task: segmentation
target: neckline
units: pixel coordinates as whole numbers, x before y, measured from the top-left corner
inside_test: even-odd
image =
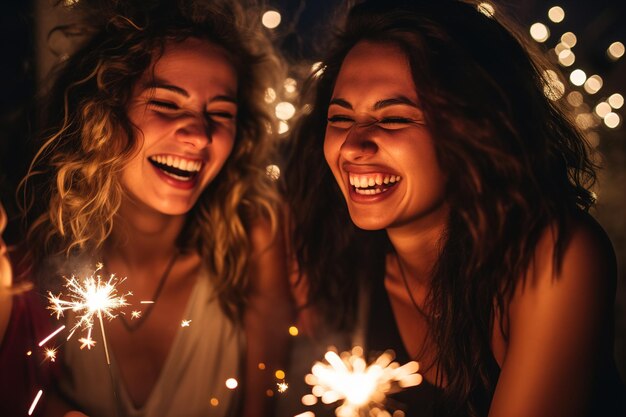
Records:
[[[160,370],[157,378],[146,400],[141,406],[137,407],[134,403],[129,393],[125,382],[121,375],[117,361],[113,352],[111,352],[113,371],[115,376],[117,392],[119,396],[118,400],[122,403],[123,408],[130,411],[130,416],[140,415],[144,415],[151,404],[155,401],[155,393],[161,391],[165,376],[172,373],[173,361],[179,356],[178,354],[181,348],[183,333],[188,331],[187,329],[183,330],[182,326],[178,326],[177,330],[163,365]],[[201,291],[198,291],[198,286],[205,277],[201,271],[197,276],[184,310],[182,317],[189,317],[193,308],[197,303],[197,298],[200,297]]]

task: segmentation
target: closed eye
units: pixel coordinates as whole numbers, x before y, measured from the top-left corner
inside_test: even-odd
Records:
[[[209,118],[218,118],[227,119],[231,120],[235,118],[234,114],[230,112],[223,112],[215,111],[213,112],[207,112],[206,115]]]
[[[400,129],[406,127],[410,125],[419,124],[423,124],[423,122],[409,118],[401,117],[385,117],[378,121],[377,124],[381,125],[382,128],[387,129]]]
[[[332,126],[334,127],[341,128],[348,128],[352,126],[354,122],[355,121],[351,118],[346,116],[339,115],[335,115],[327,118],[328,123]]]
[[[148,105],[162,109],[169,110],[179,110],[180,108],[177,104],[170,102],[166,101],[156,100],[153,99],[148,101]]]

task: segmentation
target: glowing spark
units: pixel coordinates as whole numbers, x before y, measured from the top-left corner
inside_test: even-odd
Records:
[[[283,393],[288,389],[288,384],[284,381],[282,382],[277,383],[277,386],[278,392]]]
[[[96,342],[92,339],[90,338],[80,338],[79,341],[81,344],[80,348],[81,350],[86,347],[89,350],[94,346]]]
[[[192,320],[182,320],[181,325],[181,327],[189,327]]]
[[[51,362],[55,362],[56,358],[56,349],[50,348],[46,348],[45,350],[45,354],[46,358],[50,360]]]
[[[140,304],[152,304],[155,302],[153,301],[140,301]]]
[[[137,319],[141,317],[141,313],[142,312],[135,310],[131,312],[131,319]]]
[[[29,409],[28,414],[29,416],[33,414],[35,408],[43,393],[43,390],[39,390]]]
[[[341,404],[335,411],[336,417],[356,417],[366,410],[372,410],[384,411],[382,404],[387,394],[399,391],[405,388],[417,385],[422,382],[422,376],[417,373],[419,366],[414,360],[402,366],[393,361],[394,357],[393,351],[387,351],[378,357],[372,364],[368,365],[363,357],[363,349],[357,346],[350,352],[344,352],[340,356],[333,351],[329,351],[324,355],[327,363],[316,362],[312,368],[312,374],[307,375],[305,381],[312,386],[312,393],[324,403],[328,404],[343,400]]]
[[[94,320],[97,316],[100,325],[107,363],[110,364],[103,322],[103,315],[110,320],[116,317],[115,310],[128,305],[125,297],[129,294],[118,295],[116,286],[124,280],[119,280],[113,273],[107,281],[102,280],[100,275],[87,277],[80,281],[74,276],[66,280],[65,286],[69,291],[69,300],[62,299],[61,295],[55,296],[50,292],[48,298],[51,305],[48,307],[59,319],[67,309],[77,313],[76,322],[70,330],[69,340],[77,329],[81,328],[88,330],[87,340],[91,338],[91,330],[94,324]],[[97,266],[96,272],[103,267],[100,262]]]
[[[41,341],[39,342],[38,346],[42,346],[49,340],[65,328],[65,325],[62,325],[48,336]]]
[[[233,389],[235,389],[238,385],[238,381],[234,378],[228,378],[225,383],[226,387],[232,390]]]

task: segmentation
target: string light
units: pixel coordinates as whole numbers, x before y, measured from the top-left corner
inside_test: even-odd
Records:
[[[597,115],[601,118],[604,118],[607,114],[611,112],[611,106],[606,102],[601,102],[596,105],[596,106],[594,110]]]
[[[284,121],[288,120],[294,116],[296,111],[294,105],[288,102],[279,102],[275,108],[275,113],[277,118]]]
[[[621,122],[620,116],[616,113],[612,112],[608,112],[610,113],[606,114],[603,120],[605,125],[609,128],[613,129],[617,127],[618,127]]]

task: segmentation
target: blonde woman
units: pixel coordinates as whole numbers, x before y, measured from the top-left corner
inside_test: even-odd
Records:
[[[285,350],[290,308],[275,190],[263,171],[271,156],[267,125],[272,123],[262,97],[278,62],[264,39],[244,17],[242,10],[229,3],[209,5],[166,2],[131,9],[129,3],[88,15],[102,24],[99,32],[64,64],[52,89],[45,141],[35,158],[24,188],[36,197],[29,213],[30,228],[26,248],[32,276],[40,290],[58,287],[58,276],[85,273],[103,261],[105,273],[128,278],[117,286],[120,293],[132,292],[125,314],[105,325],[111,365],[106,364],[103,339],[88,350],[74,339],[62,344],[62,362],[68,370],[57,387],[62,401],[49,403],[48,411],[55,416],[73,408],[92,416],[174,416],[227,415],[261,416],[271,413],[267,390],[274,387],[273,371],[279,368]],[[229,389],[224,382],[232,377],[240,383],[236,389]]]

